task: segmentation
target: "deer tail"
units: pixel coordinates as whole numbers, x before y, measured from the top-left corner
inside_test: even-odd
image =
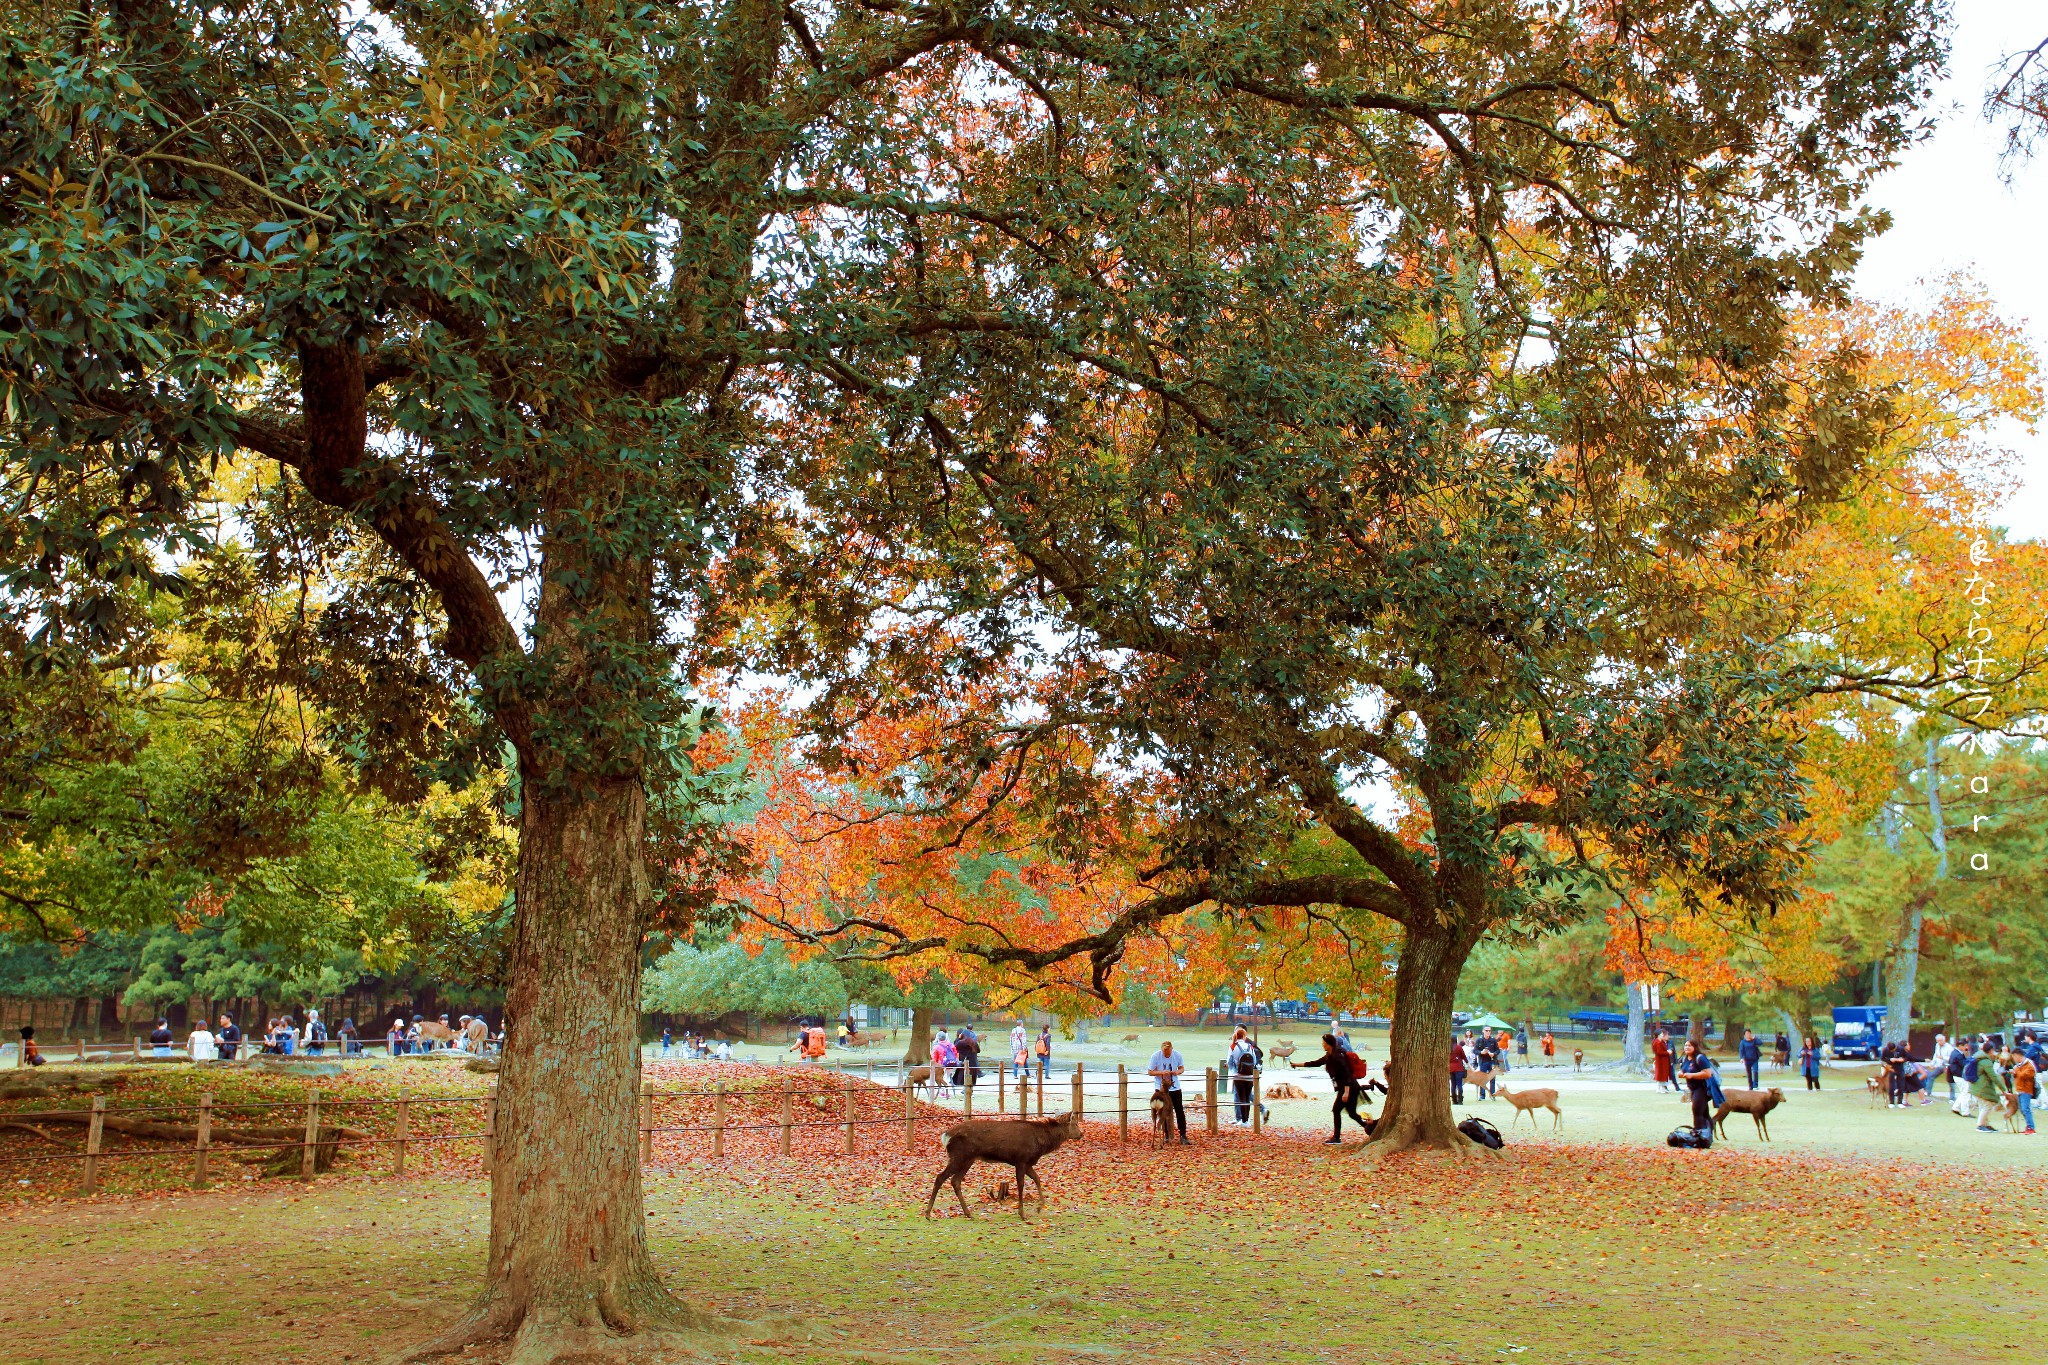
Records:
[[[948,1150],[952,1135],[951,1133],[942,1133],[939,1140],[942,1150]]]

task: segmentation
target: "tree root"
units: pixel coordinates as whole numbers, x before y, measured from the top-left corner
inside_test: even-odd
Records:
[[[572,1313],[557,1307],[520,1307],[490,1297],[435,1337],[389,1358],[384,1365],[451,1365],[476,1358],[463,1353],[470,1347],[505,1342],[504,1365],[678,1365],[682,1362],[711,1361],[730,1362],[739,1344],[766,1345],[809,1339],[811,1327],[799,1319],[746,1320],[722,1317],[693,1306],[656,1287],[636,1293],[632,1310],[613,1302],[580,1305],[585,1311]]]
[[[1401,1124],[1393,1129],[1383,1125],[1371,1140],[1352,1150],[1352,1158],[1371,1168],[1376,1168],[1392,1157],[1411,1152],[1425,1153],[1459,1164],[1478,1164],[1502,1158],[1503,1151],[1485,1147],[1453,1129],[1447,1139],[1426,1137],[1414,1124]]]

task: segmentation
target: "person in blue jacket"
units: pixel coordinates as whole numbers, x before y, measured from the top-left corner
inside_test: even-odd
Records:
[[[1745,1029],[1738,1051],[1744,1067],[1748,1088],[1752,1090],[1759,1089],[1759,1074],[1762,1051],[1760,1043],[1753,1031]]]
[[[1801,1074],[1805,1078],[1807,1090],[1816,1091],[1820,1090],[1820,1046],[1818,1039],[1809,1035],[1804,1041],[1799,1057],[1799,1066]]]

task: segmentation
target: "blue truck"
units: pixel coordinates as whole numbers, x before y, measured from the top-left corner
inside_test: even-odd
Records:
[[[1888,1008],[1881,1005],[1837,1006],[1832,1010],[1834,1031],[1830,1046],[1831,1055],[1837,1059],[1876,1059],[1883,1044],[1883,1028]]]

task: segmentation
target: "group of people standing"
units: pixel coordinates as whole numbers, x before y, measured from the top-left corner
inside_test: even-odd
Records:
[[[1519,1054],[1526,1060],[1528,1045],[1526,1029],[1512,1034],[1508,1030],[1485,1027],[1476,1034],[1468,1028],[1462,1039],[1454,1037],[1450,1046],[1449,1079],[1453,1103],[1465,1104],[1465,1088],[1470,1077],[1475,1076],[1479,1100],[1487,1100],[1497,1093],[1499,1078],[1511,1070],[1513,1056]],[[1554,1055],[1554,1040],[1545,1034],[1546,1055]]]
[[[1904,1108],[1908,1084],[1924,1091],[1922,1105],[1933,1102],[1933,1088],[1938,1079],[1946,1078],[1952,1112],[1967,1118],[1977,1117],[1977,1132],[1995,1132],[1989,1118],[2004,1108],[2005,1096],[2011,1095],[2026,1136],[2035,1133],[2033,1109],[2038,1090],[2039,1069],[2048,1065],[2048,1051],[2031,1030],[2021,1030],[2011,1048],[2001,1048],[1996,1040],[1984,1035],[1952,1042],[1938,1033],[1931,1058],[1923,1066],[1914,1064],[1899,1044],[1887,1044],[1880,1058],[1886,1068],[1888,1100],[1893,1108]]]

